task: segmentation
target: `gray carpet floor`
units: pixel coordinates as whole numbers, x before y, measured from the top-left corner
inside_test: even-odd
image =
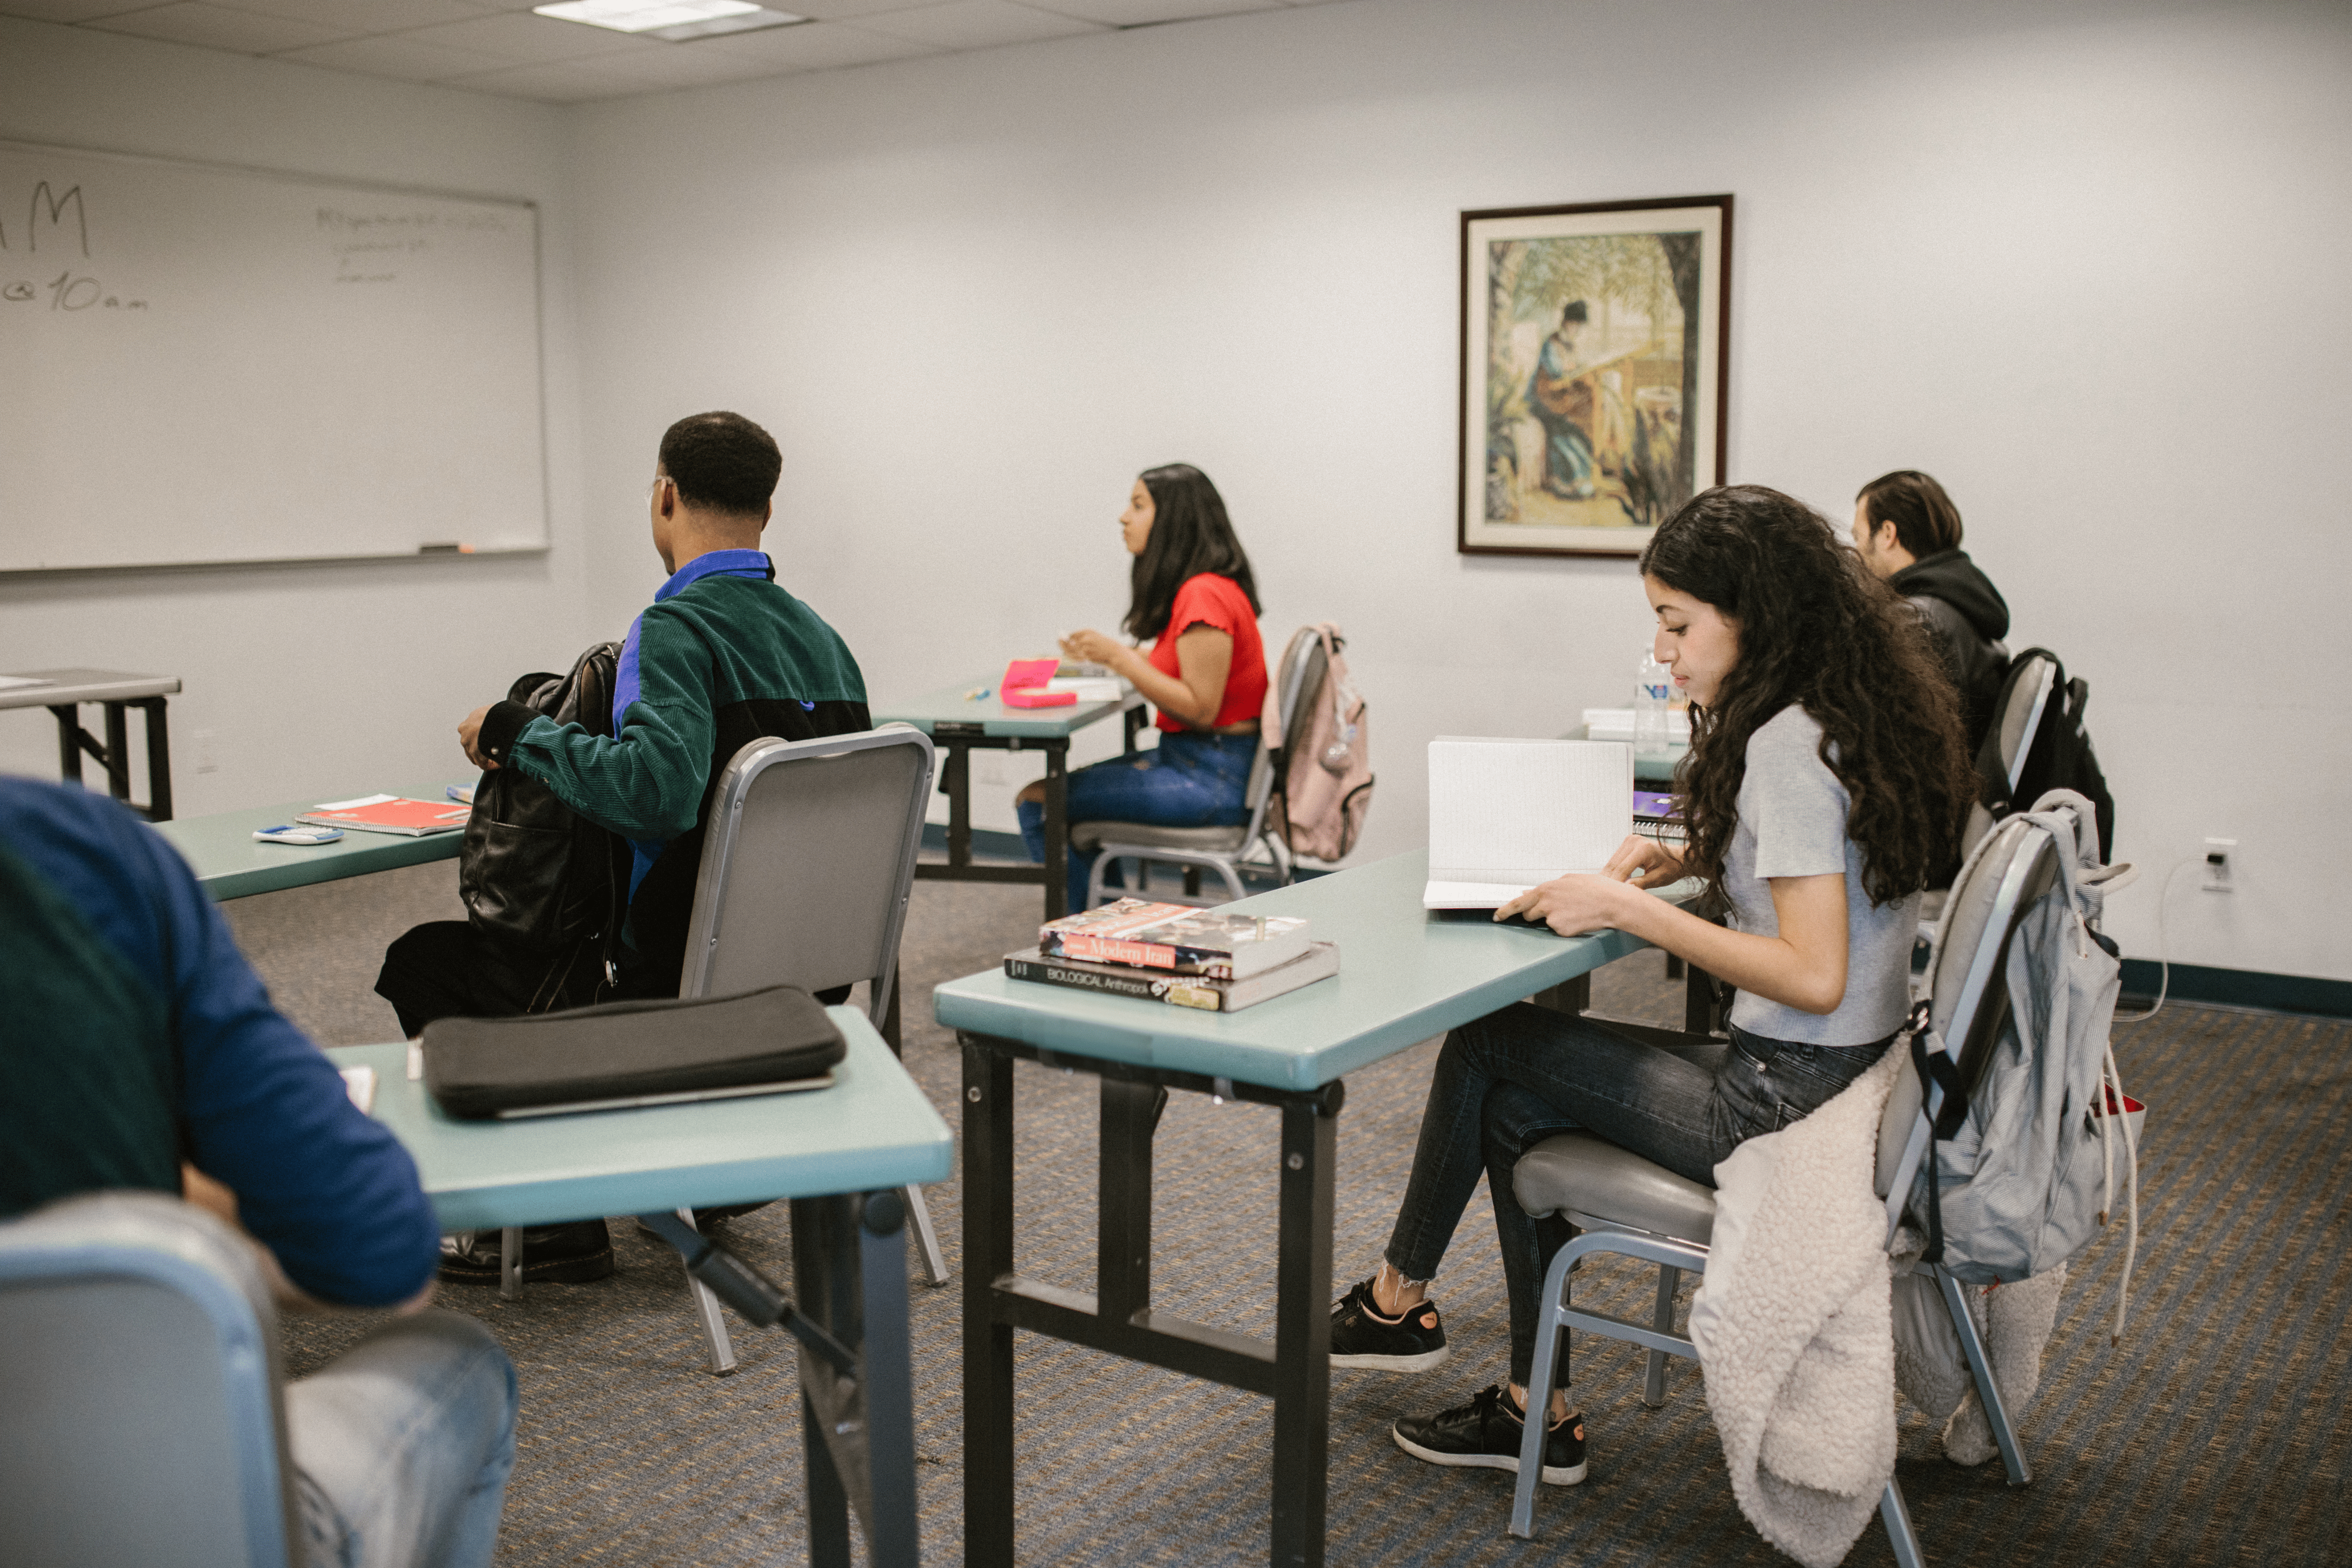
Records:
[[[1900,1474],[1930,1561],[1940,1565],[2351,1563],[2352,1361],[2352,1024],[2177,1005],[2117,1035],[2125,1082],[2147,1102],[2139,1264],[2124,1341],[2108,1344],[2122,1247],[2105,1237],[2076,1264],[2037,1401],[2021,1422],[2035,1482],[2009,1489],[1997,1464],[1964,1470],[1944,1461],[1927,1420],[1906,1412]],[[523,1393],[519,1462],[509,1494],[501,1564],[805,1562],[793,1352],[782,1334],[737,1327],[742,1370],[726,1380],[706,1375],[674,1254],[621,1223],[616,1276],[587,1286],[535,1286],[509,1304],[483,1290],[445,1289],[441,1300],[488,1322],[517,1362]],[[1664,1409],[1642,1406],[1638,1353],[1580,1336],[1575,1368],[1593,1443],[1591,1478],[1579,1489],[1543,1489],[1533,1542],[1506,1534],[1508,1475],[1432,1469],[1403,1456],[1386,1436],[1396,1415],[1457,1402],[1500,1373],[1507,1323],[1482,1193],[1437,1286],[1455,1357],[1418,1378],[1339,1372],[1333,1384],[1328,1561],[1335,1564],[1759,1563],[1780,1561],[1737,1513],[1695,1368],[1678,1362]],[[1225,1565],[1265,1560],[1270,1411],[1265,1401],[1024,1336],[1018,1354],[1019,1556],[1024,1563]],[[1271,1110],[1177,1096],[1159,1136],[1154,1268],[1159,1305],[1244,1331],[1271,1333],[1276,1121]],[[416,921],[457,917],[453,868],[446,863],[230,903],[226,913],[282,1006],[326,1044],[391,1039],[397,1027],[369,988],[383,945]],[[1093,1278],[1095,1081],[1024,1064],[1017,1070],[1020,1267],[1077,1289]],[[939,1106],[952,1108],[961,1073],[953,1038],[929,1020],[929,989],[1033,941],[1036,895],[1027,889],[919,882],[905,948],[908,1066]],[[1375,1263],[1410,1163],[1433,1042],[1352,1078],[1342,1121],[1335,1268],[1351,1280]],[[924,1289],[916,1277],[913,1323],[923,1543],[928,1562],[961,1561],[960,1291]],[[1596,975],[1598,1010],[1671,1022],[1680,1004],[1653,952]],[[359,1315],[286,1323],[289,1371],[315,1368],[369,1326]],[[781,1279],[790,1275],[786,1216],[771,1208],[734,1223],[731,1245]],[[1632,1266],[1597,1263],[1579,1275],[1579,1299],[1638,1316],[1652,1287]],[[929,1194],[951,1265],[961,1250],[958,1194],[952,1182]],[[1847,1561],[1892,1561],[1875,1524]]]

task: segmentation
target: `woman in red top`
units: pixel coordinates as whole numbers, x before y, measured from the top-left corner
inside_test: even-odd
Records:
[[[1252,570],[1213,482],[1195,467],[1177,463],[1146,471],[1136,480],[1120,522],[1126,549],[1133,557],[1130,607],[1123,628],[1139,640],[1153,639],[1148,653],[1095,630],[1078,630],[1060,642],[1065,658],[1103,664],[1132,683],[1159,710],[1160,746],[1075,771],[1066,779],[1068,820],[1192,827],[1246,823],[1245,794],[1269,679],[1256,619],[1260,611]],[[1044,861],[1043,785],[1040,782],[1022,790],[1015,805],[1032,858]],[[1071,910],[1083,909],[1093,858],[1073,849],[1068,858]]]

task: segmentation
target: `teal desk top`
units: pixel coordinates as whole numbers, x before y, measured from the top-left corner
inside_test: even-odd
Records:
[[[1095,701],[1046,709],[1007,708],[997,697],[998,680],[992,675],[902,700],[877,704],[870,710],[874,723],[904,722],[936,736],[938,724],[974,725],[987,737],[1059,739],[1104,718],[1143,703],[1140,696],[1132,692],[1122,701]],[[984,699],[971,699],[966,693],[984,688],[990,694]]]
[[[1496,923],[1484,911],[1440,914],[1422,910],[1427,852],[1422,849],[1220,907],[1246,914],[1304,916],[1314,921],[1316,938],[1339,942],[1342,966],[1339,975],[1228,1016],[1008,979],[999,968],[944,984],[934,991],[935,1016],[942,1025],[1094,1058],[1192,1072],[1288,1089],[1314,1089],[1464,1023],[1580,975],[1648,944],[1620,931],[1567,939],[1519,921]],[[1694,887],[1679,883],[1660,894],[1686,898]]]
[[[326,1052],[339,1068],[372,1065],[378,1074],[373,1112],[409,1150],[445,1231],[557,1223],[586,1217],[878,1190],[945,1181],[953,1165],[950,1131],[862,1014],[850,1006],[828,1008],[849,1048],[831,1089],[770,1096],[505,1121],[451,1120],[431,1101],[423,1083],[407,1080],[405,1044],[333,1047]]]
[[[463,831],[417,837],[347,831],[341,840],[320,847],[260,843],[250,837],[257,829],[293,822],[298,814],[314,809],[320,802],[308,800],[191,818],[181,818],[154,826],[191,865],[199,883],[215,902],[457,856]],[[423,800],[441,800],[451,782],[446,782],[362,793],[394,793]]]

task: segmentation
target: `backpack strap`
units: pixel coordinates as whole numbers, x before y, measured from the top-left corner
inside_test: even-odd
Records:
[[[1922,1167],[1927,1187],[1927,1238],[1921,1260],[1934,1266],[1945,1256],[1939,1202],[1940,1171],[1935,1144],[1954,1137],[1966,1121],[1969,1105],[1954,1061],[1927,1022],[1927,1002],[1916,1004],[1907,1027],[1909,1054],[1921,1085],[1923,1108],[1939,1087],[1943,1100],[1930,1121],[1930,1139]]]

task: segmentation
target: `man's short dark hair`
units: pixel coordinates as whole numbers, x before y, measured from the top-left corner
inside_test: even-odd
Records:
[[[1585,323],[1590,320],[1585,300],[1579,300],[1569,303],[1562,310],[1562,324],[1570,322]]]
[[[1918,559],[1961,547],[1963,531],[1959,513],[1939,483],[1932,477],[1916,470],[1895,470],[1874,480],[1858,493],[1871,528],[1894,523],[1899,546]]]
[[[670,426],[660,441],[658,465],[676,484],[680,497],[691,506],[732,515],[756,517],[764,514],[781,474],[781,454],[773,438],[758,425],[733,412],[717,411],[688,416]]]

